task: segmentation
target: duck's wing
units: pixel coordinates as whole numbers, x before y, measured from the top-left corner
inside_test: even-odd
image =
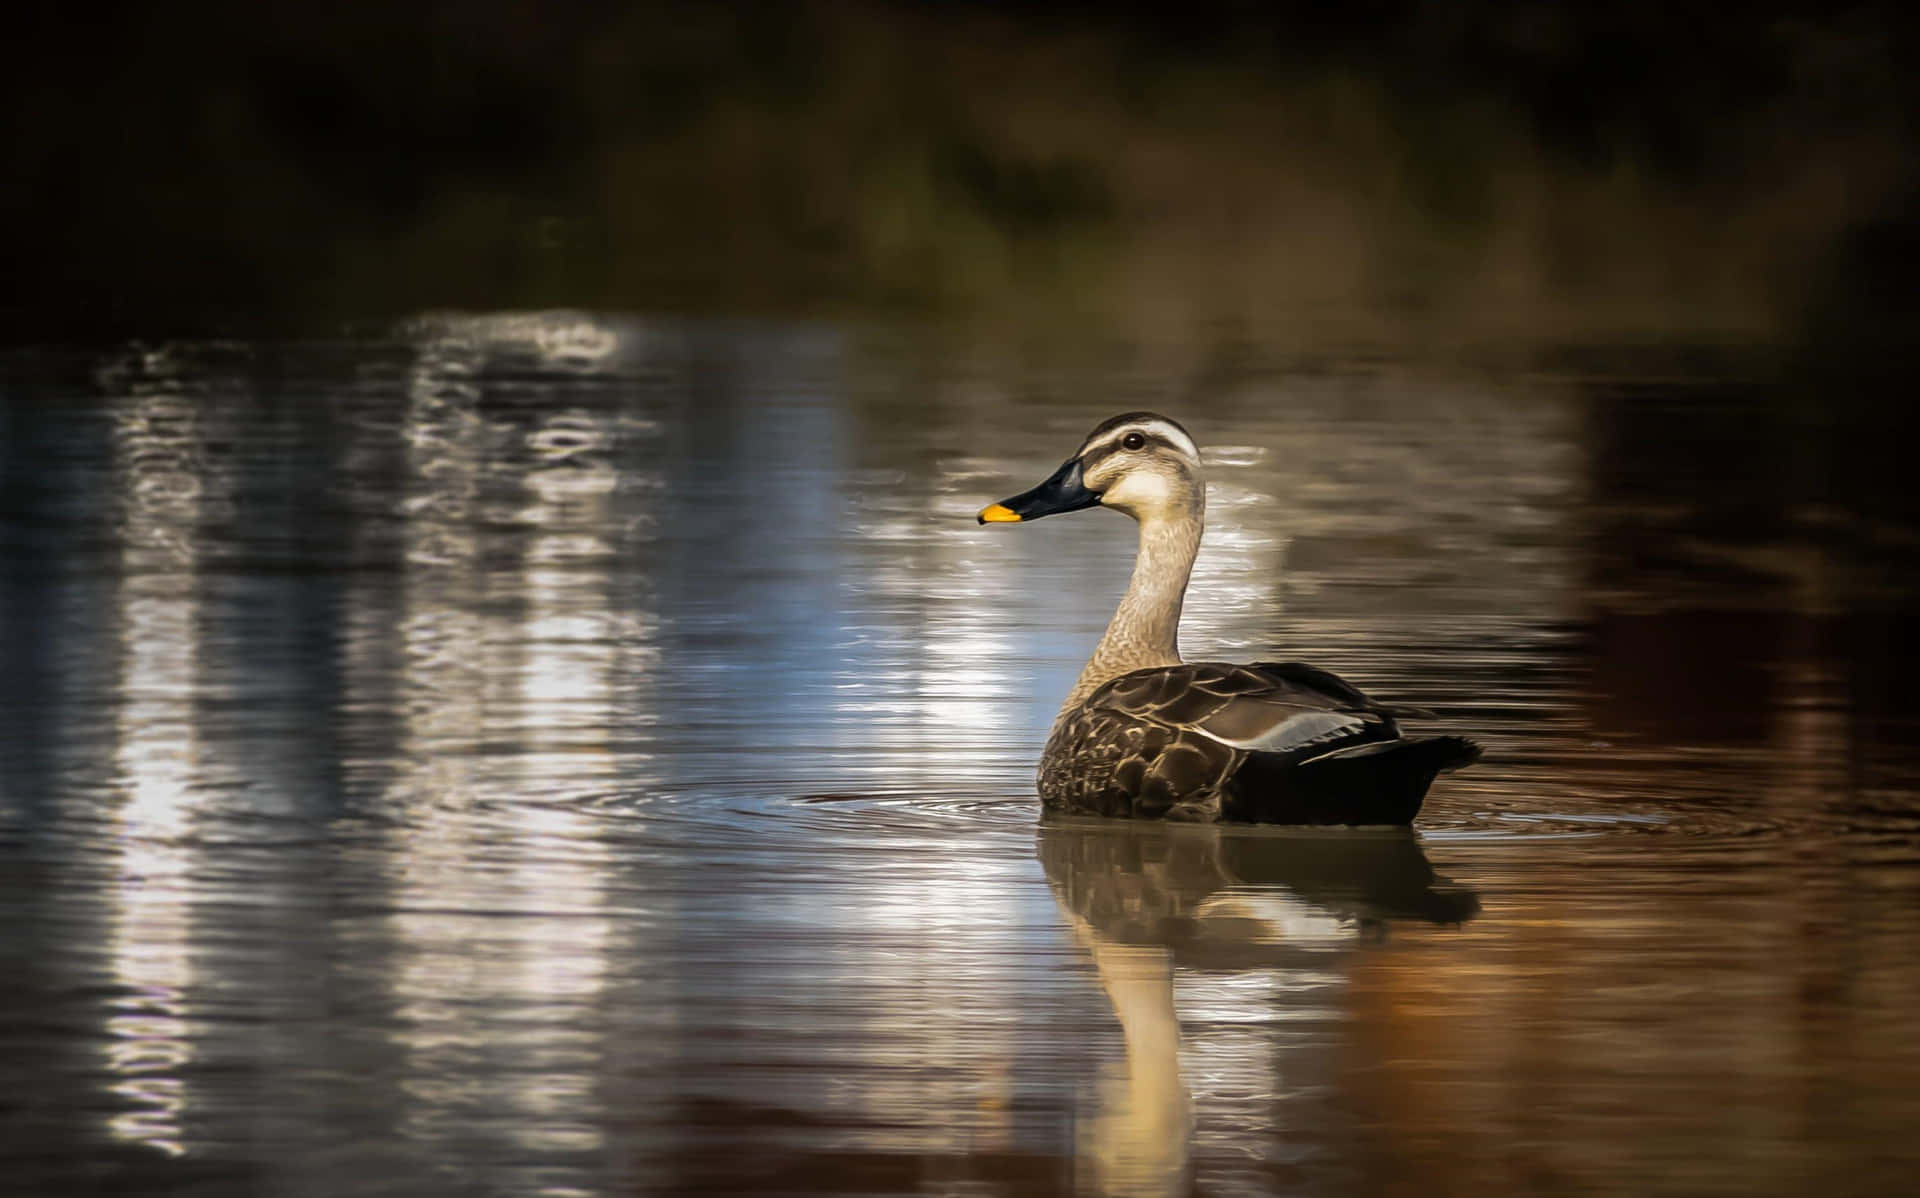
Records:
[[[1417,707],[1380,704],[1340,677],[1330,672],[1297,662],[1274,663],[1262,662],[1244,668],[1256,671],[1267,677],[1277,679],[1306,693],[1322,695],[1339,702],[1395,718],[1432,720],[1437,718],[1433,712]]]
[[[1194,663],[1135,671],[1109,683],[1087,699],[1086,706],[1233,749],[1300,758],[1398,736],[1394,716],[1407,713],[1375,703],[1356,688],[1330,673],[1295,663],[1222,664]]]
[[[1478,747],[1457,737],[1401,738],[1395,719],[1417,711],[1381,705],[1335,675],[1293,662],[1238,665],[1195,663],[1135,671],[1105,684],[1058,724],[1043,757],[1040,783],[1043,800],[1050,808],[1096,814],[1207,821],[1224,819],[1285,824],[1407,824],[1415,817],[1435,773],[1471,762]]]

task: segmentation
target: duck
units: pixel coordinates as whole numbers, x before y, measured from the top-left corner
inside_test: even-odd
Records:
[[[1472,764],[1482,752],[1474,740],[1454,735],[1403,736],[1399,722],[1436,719],[1428,710],[1379,702],[1331,672],[1298,662],[1184,662],[1178,649],[1178,624],[1204,528],[1206,490],[1200,453],[1190,433],[1175,420],[1152,411],[1132,411],[1098,423],[1069,459],[1037,486],[979,510],[979,524],[1021,523],[1098,506],[1122,512],[1138,524],[1138,549],[1128,588],[1052,725],[1036,771],[1039,795],[1046,813],[1190,822],[1307,825],[1411,825],[1437,775]]]

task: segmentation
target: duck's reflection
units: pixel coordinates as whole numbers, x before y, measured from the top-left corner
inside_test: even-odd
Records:
[[[1093,1120],[1078,1149],[1093,1173],[1090,1190],[1114,1194],[1167,1194],[1186,1190],[1195,1135],[1194,1099],[1182,1071],[1182,1033],[1175,978],[1187,970],[1240,979],[1267,973],[1276,983],[1258,993],[1311,993],[1327,980],[1333,956],[1357,943],[1382,937],[1393,922],[1461,923],[1479,910],[1475,894],[1438,876],[1411,831],[1289,831],[1051,819],[1040,826],[1037,850],[1052,892],[1071,929],[1088,951],[1124,1033],[1125,1069],[1102,1082]],[[1222,1011],[1220,1021],[1244,1020],[1247,1014]]]

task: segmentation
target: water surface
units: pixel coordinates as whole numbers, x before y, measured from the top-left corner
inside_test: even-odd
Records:
[[[13,1191],[241,1194],[983,1193],[1887,1193],[1906,1182],[1920,1113],[1920,811],[1909,570],[1920,545],[1902,492],[1856,469],[1847,413],[1802,405],[1794,371],[1759,353],[1536,348],[1496,364],[1439,363],[1376,351],[1285,358],[1226,341],[1199,354],[1128,345],[1016,345],[953,331],[529,316],[426,319],[384,335],[327,342],[193,342],[10,354],[0,426],[0,955],[0,1157]],[[1044,476],[1100,417],[1143,405],[1183,417],[1209,452],[1211,520],[1182,639],[1189,656],[1306,659],[1482,740],[1486,761],[1437,783],[1415,835],[1040,822],[1030,776],[1049,719],[1125,583],[1132,529],[1109,512],[982,530],[973,511]]]

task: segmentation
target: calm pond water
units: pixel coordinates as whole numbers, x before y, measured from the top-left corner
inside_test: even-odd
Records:
[[[196,343],[8,355],[0,420],[0,961],[0,1167],[9,1193],[563,1195],[708,1193],[1871,1194],[1907,1187],[1920,1154],[1920,784],[1909,573],[1920,538],[1828,412],[1803,410],[1762,354],[1545,349],[1479,366],[1376,353],[1277,359],[1250,347],[1031,346],[952,332],[526,316],[430,319],[383,337],[292,344]],[[1107,512],[983,530],[973,511],[1044,476],[1102,416],[1144,405],[1184,418],[1210,455],[1211,520],[1182,639],[1189,655],[1311,660],[1482,740],[1487,759],[1436,784],[1415,835],[1041,823],[1030,774],[1054,707],[1107,619],[1131,563],[1131,526]]]

